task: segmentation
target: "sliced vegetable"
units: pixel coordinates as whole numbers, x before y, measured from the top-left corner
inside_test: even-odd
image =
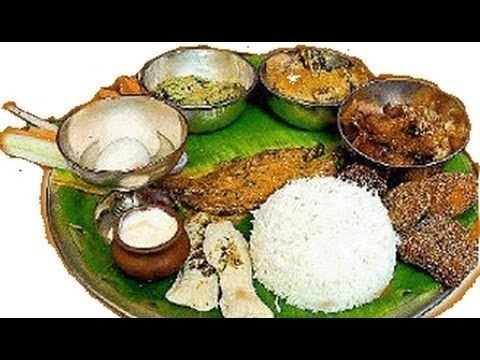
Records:
[[[31,128],[27,130],[8,127],[4,132],[0,133],[0,148],[8,155],[12,157],[21,158],[29,161],[38,165],[62,169],[68,169],[68,165],[59,151],[55,142],[55,133],[51,131],[37,128]]]

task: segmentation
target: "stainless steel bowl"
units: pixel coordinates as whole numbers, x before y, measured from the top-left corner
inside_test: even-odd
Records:
[[[61,125],[57,135],[57,143],[60,151],[73,171],[79,176],[89,182],[112,189],[127,190],[137,189],[168,174],[176,165],[183,153],[188,131],[188,127],[186,121],[180,112],[159,100],[146,96],[126,96],[117,98],[100,100],[89,104],[68,115]],[[111,158],[115,157],[115,151],[112,151],[112,146],[119,150],[118,157],[130,157],[129,152],[125,153],[124,140],[130,143],[139,144],[134,150],[139,146],[144,152],[146,161],[137,166],[115,168],[115,164],[106,167],[98,165],[98,159],[106,154],[108,147]]]
[[[268,92],[266,99],[268,105],[274,113],[287,122],[299,128],[310,130],[321,130],[336,123],[337,111],[342,101],[329,103],[311,102],[295,99],[285,95],[272,88],[266,80],[266,63],[272,57],[284,52],[288,52],[295,51],[295,48],[284,48],[275,50],[267,54],[265,59],[259,71],[259,77],[261,82]],[[339,61],[348,61],[365,66],[362,62],[358,59],[330,49],[309,47],[307,48],[319,50],[327,50],[338,58]]]
[[[338,116],[338,129],[343,139],[354,151],[370,161],[377,164],[393,168],[419,168],[437,165],[450,159],[465,149],[469,139],[468,136],[460,147],[443,159],[420,165],[415,164],[411,165],[394,165],[377,160],[363,153],[353,146],[345,131],[344,126],[342,126],[345,112],[353,102],[362,100],[371,102],[380,109],[389,103],[393,105],[407,103],[420,91],[426,88],[430,88],[454,101],[454,108],[459,111],[460,116],[468,125],[470,131],[470,123],[463,103],[457,98],[444,92],[434,83],[424,80],[407,77],[393,77],[373,80],[363,87],[352,93],[339,109]]]
[[[180,109],[189,122],[189,130],[193,133],[201,133],[214,131],[228,125],[240,116],[247,106],[246,98],[256,84],[256,73],[253,67],[241,56],[235,52],[207,47],[182,47],[163,54],[147,62],[138,75],[139,81],[151,95],[155,96]],[[157,90],[159,85],[169,77],[191,75],[209,80],[238,82],[245,87],[245,92],[238,98],[229,100],[218,104],[197,106],[177,104],[162,98],[161,93]]]

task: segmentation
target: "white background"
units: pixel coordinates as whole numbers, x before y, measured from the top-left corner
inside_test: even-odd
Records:
[[[54,250],[47,242],[40,213],[39,200],[42,169],[19,159],[10,159],[0,151],[0,317],[114,317],[115,315],[94,299],[68,274]],[[16,101],[18,105],[42,117],[62,116],[73,107],[90,99],[100,87],[110,84],[120,74],[135,74],[146,61],[165,51],[186,43],[9,43],[0,45],[0,103],[10,100]],[[425,78],[438,84],[442,89],[459,97],[466,105],[472,124],[471,140],[468,149],[475,160],[480,160],[480,103],[478,95],[480,52],[480,44],[454,43],[319,43],[315,45],[330,47],[361,58],[375,74],[392,73]],[[480,284],[478,280],[474,287],[469,290],[462,301],[441,316],[447,317],[480,317]],[[275,48],[296,45],[292,43],[213,43],[209,45],[242,51],[265,52]],[[23,126],[22,122],[6,112],[0,110],[0,130],[7,126]]]

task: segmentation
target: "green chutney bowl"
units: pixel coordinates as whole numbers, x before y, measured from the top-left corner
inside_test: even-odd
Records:
[[[203,133],[212,132],[227,126],[238,118],[246,109],[248,96],[255,86],[257,81],[256,71],[246,59],[234,51],[219,49],[203,46],[195,47],[182,47],[165,53],[147,62],[137,76],[140,82],[152,96],[158,97],[170,105],[180,110],[187,120],[190,133]],[[204,105],[185,105],[176,103],[164,98],[158,88],[163,81],[170,77],[191,75],[196,76],[207,80],[236,82],[244,86],[245,90],[239,97],[219,103]]]

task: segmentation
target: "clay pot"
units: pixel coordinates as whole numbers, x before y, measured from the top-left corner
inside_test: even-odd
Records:
[[[115,227],[113,240],[111,246],[111,253],[114,260],[121,270],[128,276],[144,281],[150,281],[159,279],[176,273],[183,265],[189,253],[190,247],[190,243],[183,226],[183,221],[179,218],[174,209],[167,206],[159,206],[146,206],[132,209],[124,213]],[[178,223],[178,229],[174,236],[167,242],[156,247],[148,248],[135,248],[123,242],[119,234],[119,226],[124,218],[132,211],[143,211],[153,207],[160,208],[168,214],[176,219]]]

